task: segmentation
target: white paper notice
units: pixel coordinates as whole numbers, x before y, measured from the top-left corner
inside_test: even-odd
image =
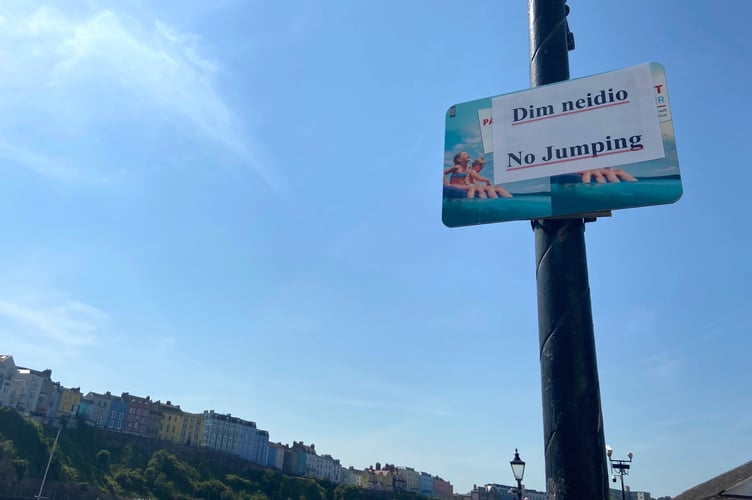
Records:
[[[494,167],[494,181],[498,183],[510,182],[621,165],[665,157],[656,102],[656,88],[651,76],[650,64],[638,66],[586,78],[563,82],[494,98],[492,104]]]

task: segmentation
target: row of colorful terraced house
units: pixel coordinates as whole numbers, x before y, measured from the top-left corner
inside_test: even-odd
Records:
[[[0,406],[12,408],[41,422],[55,424],[67,419],[85,423],[107,431],[124,433],[165,441],[179,445],[209,448],[293,475],[305,476],[374,489],[412,491],[424,495],[452,499],[452,484],[441,478],[406,467],[371,467],[361,470],[343,467],[338,459],[316,453],[315,446],[294,441],[292,445],[270,442],[268,432],[257,427],[255,422],[209,410],[198,413],[186,412],[170,401],[153,401],[149,396],[143,397],[132,395],[126,392],[118,396],[110,393],[81,392],[80,388],[67,388],[52,380],[50,368],[40,371],[15,365],[11,355],[0,355]]]

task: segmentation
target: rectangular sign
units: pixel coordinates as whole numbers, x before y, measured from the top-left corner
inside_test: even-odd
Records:
[[[575,215],[626,208],[671,203],[679,199],[682,191],[664,69],[660,64],[652,63],[621,70],[459,104],[450,108],[446,119],[443,221],[450,227],[515,220]]]
[[[654,94],[654,88],[649,65],[645,65],[493,98],[492,103],[493,131],[493,146],[496,156],[494,175],[497,182],[511,182],[661,158],[664,153]]]

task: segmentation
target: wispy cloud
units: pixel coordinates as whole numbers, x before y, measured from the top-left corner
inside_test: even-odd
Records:
[[[101,175],[93,174],[86,174],[81,170],[70,165],[68,160],[64,158],[57,158],[13,144],[0,138],[0,161],[5,161],[25,167],[30,169],[37,173],[49,178],[70,182],[95,183],[105,183],[109,181],[108,176],[103,173]]]
[[[133,98],[160,107],[162,111],[175,114],[177,118],[186,119],[201,133],[243,155],[248,153],[239,132],[235,117],[213,86],[212,78],[216,72],[217,64],[199,54],[199,37],[186,33],[181,33],[158,21],[149,27],[130,21],[131,27],[115,13],[105,10],[81,22],[70,23],[60,17],[58,24],[67,27],[55,47],[57,57],[51,70],[49,83],[54,86],[81,83],[103,76],[115,87],[130,92]]]
[[[103,311],[93,306],[77,300],[54,294],[42,294],[35,292],[2,291],[0,295],[0,339],[7,348],[12,348],[17,341],[67,351],[96,343],[98,333],[102,324],[109,320],[109,316]]]
[[[199,36],[181,31],[158,19],[138,19],[125,14],[103,9],[84,12],[43,7],[31,11],[23,8],[12,9],[0,8],[0,58],[4,62],[0,71],[0,108],[7,120],[0,130],[6,141],[0,145],[0,156],[52,178],[78,182],[91,174],[91,167],[80,158],[71,158],[49,146],[72,138],[88,145],[102,139],[99,129],[102,125],[124,123],[137,129],[137,125],[167,127],[170,133],[185,134],[217,145],[251,167],[272,186],[275,182],[268,170],[257,160],[257,149],[229,105],[218,92],[215,81],[222,65],[202,53],[202,41]],[[44,140],[28,138],[32,131],[43,136]]]
[[[675,355],[665,354],[654,356],[648,360],[649,372],[653,377],[662,380],[674,380],[682,369],[684,365],[683,359]]]
[[[721,335],[739,331],[748,331],[752,324],[752,313],[748,311],[741,312],[727,315],[716,319],[712,321],[698,326],[698,333],[696,337],[697,342],[707,341]]]

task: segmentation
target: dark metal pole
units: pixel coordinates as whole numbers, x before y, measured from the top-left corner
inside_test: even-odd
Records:
[[[543,417],[545,448],[547,493],[549,500],[607,500],[609,492],[605,447],[584,236],[584,219],[533,220],[535,238]],[[575,46],[567,25],[565,0],[529,0],[530,50],[530,70],[531,86],[537,86],[569,79],[568,50]]]
[[[522,500],[522,489],[521,480],[519,479],[517,479],[518,489],[518,500]]]

